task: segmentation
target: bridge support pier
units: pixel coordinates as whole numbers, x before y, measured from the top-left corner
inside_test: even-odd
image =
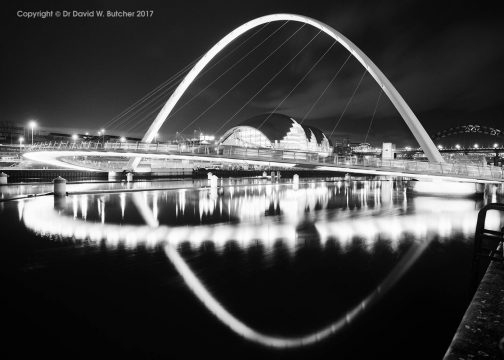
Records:
[[[114,171],[109,171],[108,174],[108,180],[111,181],[116,180],[119,175],[120,174]]]
[[[53,180],[53,188],[54,196],[58,197],[62,197],[66,196],[66,179],[65,179],[60,176],[59,176]]]

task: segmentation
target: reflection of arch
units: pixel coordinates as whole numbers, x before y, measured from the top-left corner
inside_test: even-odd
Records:
[[[443,130],[435,134],[433,138],[435,140],[451,136],[465,134],[471,134],[469,133],[477,134],[481,134],[493,136],[498,137],[504,137],[504,132],[498,129],[490,127],[477,125],[464,125],[462,126],[458,126]]]
[[[273,14],[254,19],[238,27],[223,38],[208,51],[194,66],[175,90],[156,117],[142,139],[143,142],[151,142],[179,100],[191,84],[210,61],[233,41],[246,32],[263,24],[275,21],[295,21],[310,25],[324,32],[336,40],[350,52],[367,70],[379,85],[401,115],[428,158],[432,162],[444,162],[437,148],[413,112],[395,88],[376,65],[352,42],[333,28],[317,20],[305,16],[293,14]],[[139,165],[140,157],[129,160],[128,167],[134,169]]]
[[[40,197],[26,203],[23,212],[23,221],[27,228],[40,234],[61,236],[77,240],[105,241],[109,245],[116,246],[121,243],[128,247],[140,244],[153,247],[163,244],[165,252],[190,289],[197,297],[218,319],[235,332],[246,339],[263,345],[281,348],[306,346],[320,341],[340,332],[374,305],[394,286],[411,267],[430,243],[430,237],[412,246],[388,275],[378,286],[356,305],[330,324],[304,336],[290,337],[274,336],[262,333],[250,327],[228,310],[211,293],[177,251],[176,246],[189,238],[199,244],[208,237],[198,229],[203,229],[209,235],[219,227],[205,226],[194,227],[180,226],[176,227],[160,226],[155,215],[139,193],[135,191],[133,198],[135,206],[148,225],[121,225],[81,220],[58,212],[52,197]],[[353,220],[345,226],[340,223],[331,223],[328,228],[318,227],[310,230],[327,239],[330,234],[334,239],[343,236],[348,239],[353,236],[353,229],[363,231],[362,236],[366,236],[377,231],[390,231],[395,234],[413,231],[425,234],[435,231],[445,238],[450,238],[449,234],[458,228],[467,234],[473,229],[466,230],[468,224],[473,223],[477,212],[473,210],[460,213],[460,201],[456,200],[452,205],[433,213],[431,201],[420,208],[426,210],[421,214],[407,215],[394,218],[384,217],[382,223],[377,219],[370,217],[360,220]],[[290,225],[276,223],[275,227],[268,227],[265,233],[269,236],[277,229],[273,238],[284,237],[289,231]],[[230,238],[242,238],[228,232],[228,238],[221,233],[213,235],[214,239],[223,240]],[[251,241],[257,241],[257,232],[249,231]],[[451,220],[457,221],[458,226],[445,226]],[[500,219],[496,218],[490,226],[498,226]]]

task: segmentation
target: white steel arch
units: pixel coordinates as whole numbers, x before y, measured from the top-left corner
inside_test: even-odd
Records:
[[[194,66],[175,90],[156,117],[142,139],[142,142],[151,142],[177,103],[188,88],[208,63],[234,40],[246,32],[263,24],[275,21],[294,21],[304,23],[319,29],[337,41],[349,51],[367,70],[383,90],[402,117],[428,158],[432,162],[444,162],[442,156],[416,116],[395,88],[376,65],[354,44],[347,38],[330,26],[322,22],[306,16],[293,14],[273,14],[254,19],[238,27],[223,38],[208,51]],[[128,168],[135,169],[142,158],[137,157],[129,161]]]

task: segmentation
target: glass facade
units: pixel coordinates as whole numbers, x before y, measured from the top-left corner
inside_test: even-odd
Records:
[[[290,118],[291,124],[283,131],[283,135],[276,138],[268,138],[263,131],[251,126],[237,126],[227,131],[222,138],[220,145],[244,147],[249,148],[269,148],[281,150],[292,150],[310,152],[329,153],[333,150],[329,141],[323,133],[318,137],[322,137],[319,142],[313,131],[309,127],[305,127],[298,123],[294,119]]]

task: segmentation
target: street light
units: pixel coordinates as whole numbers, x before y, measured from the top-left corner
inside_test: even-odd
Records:
[[[31,131],[31,143],[33,146],[33,135],[34,129],[37,125],[35,121],[34,120],[30,120],[32,121],[29,121],[28,126],[30,127]]]
[[[498,148],[498,143],[494,143],[493,147],[496,148]]]
[[[443,147],[440,143],[440,145],[438,145],[438,149],[441,149],[439,150],[443,149]]]
[[[476,142],[476,144],[473,145],[475,146],[472,146],[476,149],[480,147],[479,146]]]
[[[124,142],[122,143],[126,142],[126,139],[123,135],[120,139],[120,142]]]
[[[459,144],[456,144],[455,147],[458,151],[461,147]]]
[[[78,135],[77,134],[73,134],[72,136],[72,140],[75,142],[77,139],[78,141]]]
[[[105,139],[104,140],[105,133],[105,129],[101,129],[101,131],[103,138],[102,142],[104,145]]]

